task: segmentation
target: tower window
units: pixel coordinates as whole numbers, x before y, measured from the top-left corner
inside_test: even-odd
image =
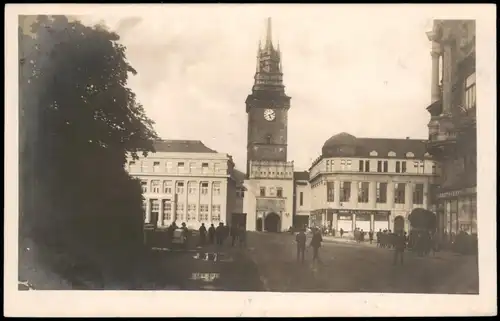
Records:
[[[266,142],[267,144],[271,144],[272,138],[272,136],[271,135],[267,135],[266,140]]]

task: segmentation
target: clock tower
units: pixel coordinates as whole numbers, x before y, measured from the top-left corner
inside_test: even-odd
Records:
[[[246,99],[246,110],[248,117],[247,150],[247,159],[246,178],[244,182],[245,193],[243,203],[243,207],[246,217],[246,230],[252,230],[274,232],[286,231],[293,223],[293,162],[287,160],[287,124],[290,99],[285,93],[281,60],[281,53],[279,45],[275,47],[272,42],[271,18],[268,18],[266,39],[264,44],[259,43],[257,54],[257,65],[251,94]]]
[[[279,45],[275,48],[272,41],[272,36],[271,19],[268,17],[267,24],[266,42],[263,46],[260,42],[257,53],[257,63],[252,92],[246,99],[246,110],[248,117],[247,150],[247,174],[250,172],[250,161],[281,161],[286,162],[287,158],[287,116],[290,105],[290,98],[285,93],[285,88],[283,84],[283,77],[281,61],[281,53]]]

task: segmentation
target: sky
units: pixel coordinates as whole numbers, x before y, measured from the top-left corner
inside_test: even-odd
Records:
[[[324,142],[331,136],[341,132],[347,132],[358,137],[377,137],[426,139],[429,115],[425,108],[430,104],[431,46],[425,33],[432,28],[433,11],[427,6],[420,7],[399,5],[353,6],[322,5],[312,6],[301,5],[284,7],[268,6],[173,6],[167,5],[161,8],[125,15],[103,10],[90,16],[79,17],[84,23],[91,24],[102,22],[121,36],[120,42],[127,47],[127,57],[139,74],[130,78],[129,85],[145,108],[148,116],[156,122],[155,129],[163,139],[189,139],[200,140],[210,148],[232,155],[238,169],[245,169],[247,121],[244,102],[251,89],[255,72],[258,41],[264,39],[266,18],[271,16],[273,28],[273,42],[280,45],[286,94],[292,98],[288,119],[288,159],[294,161],[296,170],[306,170],[319,155]]]

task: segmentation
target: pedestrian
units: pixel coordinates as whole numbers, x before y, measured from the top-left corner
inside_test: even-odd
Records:
[[[187,224],[183,222],[181,225],[182,233],[181,235],[183,243],[184,248],[187,248],[188,244],[189,236],[189,231],[186,225]]]
[[[224,237],[225,231],[224,225],[221,221],[215,231],[215,235],[217,246],[222,246],[224,241],[225,235]]]
[[[297,254],[297,262],[299,262],[304,263],[305,257],[304,259],[305,253],[306,241],[307,237],[303,229],[302,228],[296,236]]]
[[[363,229],[361,229],[360,234],[360,242],[364,242],[365,233]]]
[[[369,233],[369,241],[371,245],[373,241],[374,234],[373,230],[370,230]]]
[[[310,245],[313,249],[313,264],[317,262],[320,263],[321,263],[321,261],[319,257],[319,249],[321,246],[322,239],[321,232],[318,230],[316,230],[313,235]]]
[[[200,246],[204,246],[206,241],[206,235],[207,231],[205,226],[204,223],[202,223],[199,229],[199,244]]]
[[[215,238],[215,234],[216,228],[215,230],[214,224],[211,224],[211,225],[208,230],[209,242],[210,244],[214,244]]]
[[[342,227],[340,230],[340,235],[342,239],[344,232],[343,228]]]
[[[246,231],[244,226],[242,224],[239,228],[238,238],[240,247],[245,247],[246,245]]]
[[[399,260],[400,265],[403,265],[403,256],[405,248],[405,238],[403,234],[404,233],[399,232],[394,234],[393,238],[394,242],[394,260],[392,264],[397,265]]]
[[[238,238],[239,231],[238,226],[233,224],[230,229],[231,241],[231,246],[234,247],[235,243]]]

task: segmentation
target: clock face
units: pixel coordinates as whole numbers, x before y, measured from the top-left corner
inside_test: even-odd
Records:
[[[274,120],[276,115],[275,116],[275,111],[271,109],[266,109],[264,112],[264,117],[267,121],[271,121]]]

